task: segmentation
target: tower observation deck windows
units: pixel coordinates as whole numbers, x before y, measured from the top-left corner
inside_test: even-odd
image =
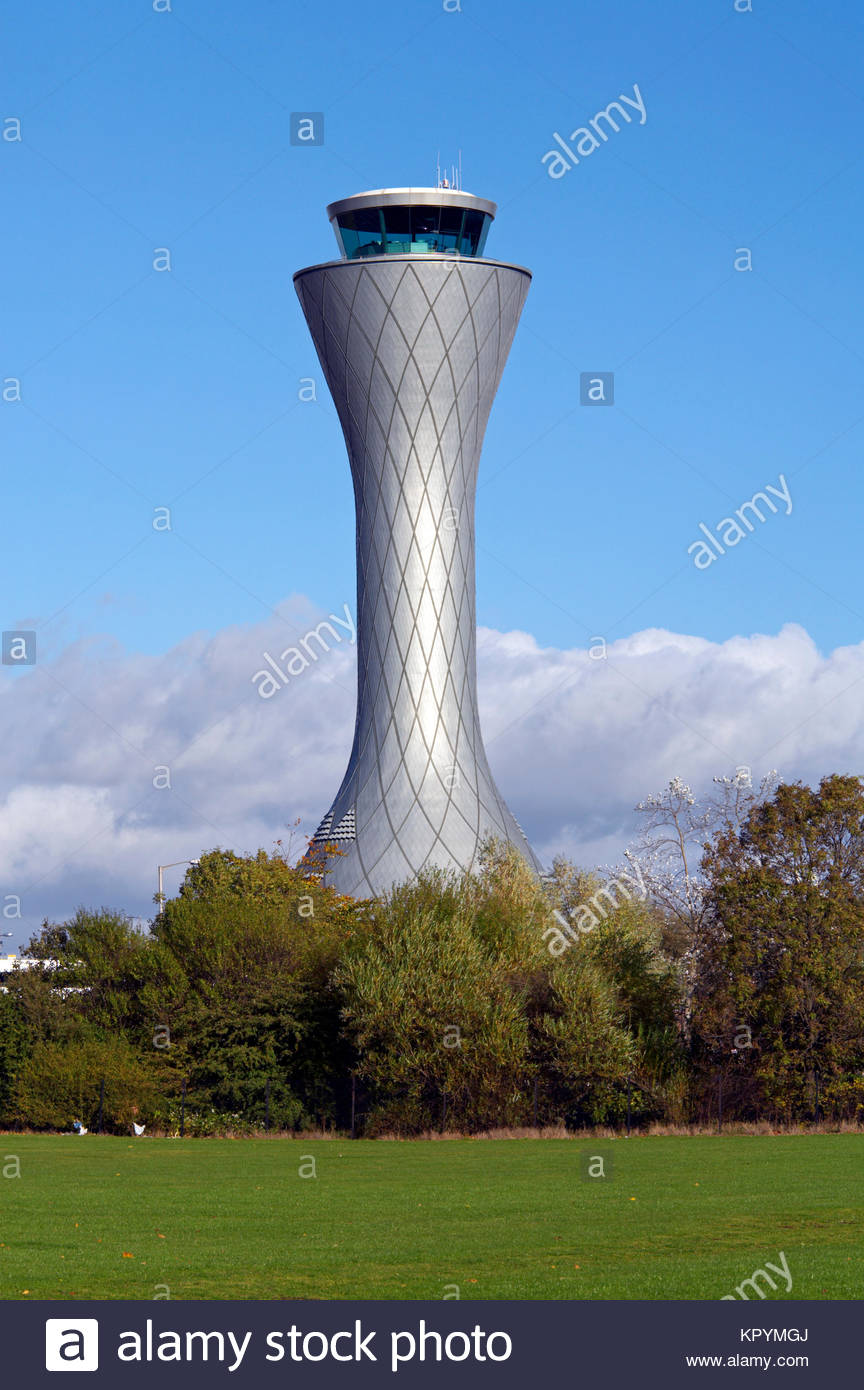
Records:
[[[353,259],[362,256],[383,254],[383,231],[379,209],[363,208],[344,214],[339,219],[339,230],[346,258]]]
[[[491,219],[485,212],[469,208],[429,205],[390,205],[378,208],[361,208],[341,213],[337,218],[339,238],[347,259],[394,254],[456,254],[468,257],[482,257]]]

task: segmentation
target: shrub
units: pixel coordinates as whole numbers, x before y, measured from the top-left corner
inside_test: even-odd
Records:
[[[14,1085],[12,1109],[18,1124],[35,1129],[71,1129],[73,1122],[80,1119],[90,1129],[95,1127],[99,1109],[101,1084],[104,1078],[103,1128],[114,1131],[127,1130],[132,1121],[147,1122],[155,1112],[157,1095],[153,1079],[125,1040],[119,1037],[107,1040],[84,1039],[62,1042],[39,1042],[22,1064]]]

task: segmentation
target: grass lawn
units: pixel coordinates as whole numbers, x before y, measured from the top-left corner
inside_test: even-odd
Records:
[[[854,1299],[864,1293],[864,1135],[634,1137],[615,1141],[533,1140],[410,1142],[176,1139],[28,1136],[0,1135],[0,1172],[14,1173],[16,1154],[22,1176],[0,1178],[0,1298],[176,1299],[443,1299],[458,1285],[461,1299],[718,1299],[784,1252],[794,1286],[789,1294],[782,1276],[771,1298]],[[605,1179],[580,1177],[586,1154],[612,1155],[612,1176]]]

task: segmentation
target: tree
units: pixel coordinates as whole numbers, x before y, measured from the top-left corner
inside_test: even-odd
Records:
[[[15,1121],[29,1127],[69,1130],[75,1120],[82,1120],[88,1128],[94,1128],[101,1104],[103,1127],[127,1132],[132,1121],[152,1121],[156,1106],[156,1095],[152,1076],[121,1035],[103,1040],[88,1038],[39,1042],[20,1065],[14,1085],[11,1106]]]
[[[215,849],[204,854],[188,867],[177,899],[166,901],[164,911],[170,911],[173,903],[190,899],[211,901],[228,898],[259,902],[297,902],[301,899],[328,903],[331,911],[339,907],[347,908],[352,901],[321,885],[317,877],[307,873],[303,861],[299,866],[291,862],[290,849],[277,840],[275,850],[269,854],[262,847],[254,854],[242,856],[227,850]],[[314,915],[307,910],[306,916]]]
[[[722,1059],[734,1057],[734,1072],[758,1084],[758,1090],[779,1114],[813,1113],[820,1103],[851,1114],[864,1105],[864,1088],[860,1080],[864,1059],[864,780],[836,775],[824,778],[816,791],[800,783],[779,785],[771,801],[752,807],[740,829],[725,826],[705,855],[706,904],[711,926],[696,985],[694,1024],[702,1064],[715,1068]]]
[[[373,1132],[394,1128],[416,1132],[429,1127],[443,1112],[444,1094],[452,1126],[472,1129],[524,1119],[524,1101],[529,1070],[528,1028],[518,988],[514,988],[505,962],[485,946],[468,897],[435,872],[422,876],[415,888],[398,890],[377,914],[371,938],[340,967],[335,978],[344,998],[343,1016],[357,1048],[359,1073],[370,1088]],[[437,882],[451,901],[451,911],[432,909],[424,900]]]
[[[14,992],[7,991],[0,993],[0,1127],[4,1127],[13,1122],[12,1100],[17,1072],[33,1047],[33,1040],[26,1016]]]
[[[278,843],[275,852],[242,856],[216,849],[189,867],[178,897],[168,901],[154,922],[150,981],[141,999],[150,1033],[156,1024],[166,1027],[172,1043],[163,1056],[176,1077],[187,1076],[195,1096],[216,1108],[260,1123],[264,1118],[266,1089],[269,1081],[271,1123],[284,1126],[344,1119],[345,1089],[353,1053],[342,1035],[341,1000],[330,980],[337,961],[363,927],[364,907],[308,876],[301,865],[293,865]]]
[[[630,871],[614,870],[604,876],[579,869],[561,856],[554,861],[548,889],[558,912],[557,922],[595,922],[561,958],[562,965],[582,963],[583,968],[590,968],[600,985],[590,1011],[601,1019],[610,1000],[617,1028],[626,1030],[630,1040],[627,1069],[618,1076],[631,1082],[631,1110],[645,1118],[664,1114],[669,1103],[679,1113],[681,1095],[686,1086],[685,1067],[677,1024],[679,1001],[678,971],[664,944],[664,916],[656,903],[642,897],[645,885]],[[619,1084],[617,1114],[622,1114],[627,1099]],[[591,916],[584,918],[586,906]]]
[[[103,908],[94,911],[79,907],[72,918],[61,924],[44,923],[39,933],[32,938],[23,954],[44,964],[42,972],[31,970],[30,975],[43,974],[53,994],[63,999],[63,1012],[70,1025],[84,1015],[90,1024],[109,1033],[136,1026],[141,1020],[136,997],[147,972],[146,948],[147,938],[123,913]]]
[[[440,1114],[444,1093],[451,1123],[465,1129],[528,1124],[533,1114],[534,1081],[539,1082],[539,1115],[545,1121],[577,1123],[608,1118],[620,1107],[636,1051],[615,985],[580,942],[557,959],[546,949],[554,902],[514,848],[491,840],[484,848],[476,874],[448,875],[432,871],[393,891],[385,901],[371,907],[372,931],[348,956],[334,977],[345,998],[344,1017],[356,1043],[359,1072],[370,1089],[373,1127],[417,1132]]]
[[[676,775],[661,793],[648,795],[635,809],[643,818],[638,841],[624,852],[626,859],[641,870],[652,900],[665,916],[664,945],[679,959],[682,989],[679,1022],[684,1039],[689,1041],[693,989],[704,944],[704,928],[707,910],[705,877],[702,868],[703,856],[714,834],[739,831],[751,810],[769,796],[777,784],[777,773],[773,770],[763,777],[757,789],[753,788],[750,769],[741,765],[732,777],[715,777],[712,781],[718,792],[698,802],[689,785]]]

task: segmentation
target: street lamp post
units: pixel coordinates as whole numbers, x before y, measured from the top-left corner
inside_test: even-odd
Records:
[[[188,865],[197,865],[200,861],[197,859],[186,859],[178,861],[173,861],[169,864],[157,865],[158,879],[158,891],[157,893],[158,905],[157,915],[162,915],[164,907],[163,878],[163,871],[168,868],[175,867],[185,864]]]

